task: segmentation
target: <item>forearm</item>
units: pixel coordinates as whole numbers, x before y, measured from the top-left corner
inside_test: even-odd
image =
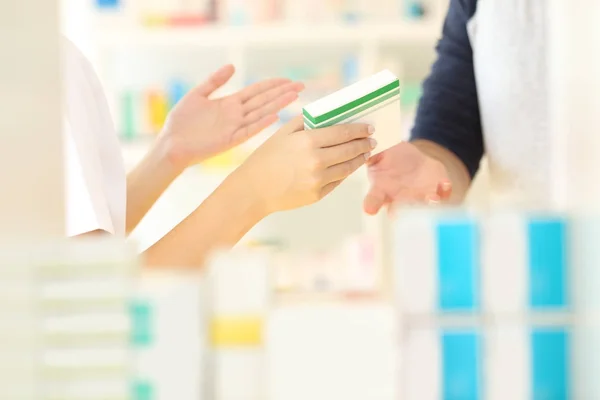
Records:
[[[235,245],[244,235],[266,215],[262,202],[247,189],[247,181],[238,170],[231,175],[189,216],[152,247],[144,253],[145,263],[148,267],[201,267],[207,258],[215,251],[221,249],[228,249]]]
[[[452,152],[440,145],[432,141],[426,140],[415,140],[411,142],[426,155],[442,163],[448,172],[448,176],[452,184],[452,195],[449,202],[453,204],[461,204],[465,198],[471,183],[471,177],[464,163]]]
[[[127,176],[127,196],[126,229],[127,233],[132,232],[160,197],[181,172],[181,170],[168,160],[166,146],[161,145],[160,138],[153,146],[143,159]]]

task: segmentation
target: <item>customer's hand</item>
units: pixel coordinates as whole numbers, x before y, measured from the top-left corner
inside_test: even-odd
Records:
[[[169,115],[159,139],[165,150],[169,159],[177,166],[183,168],[239,145],[276,121],[278,112],[297,99],[298,93],[303,89],[303,85],[286,79],[269,79],[254,84],[236,93],[222,98],[210,99],[210,95],[225,84],[234,74],[234,66],[228,65],[215,72],[207,81],[193,89],[177,104]]]
[[[414,145],[407,142],[403,142],[372,157],[368,162],[368,172],[371,188],[364,201],[364,211],[369,214],[377,214],[381,208],[395,203],[414,204],[436,204],[449,199],[452,191],[452,185],[448,178],[448,174],[443,164],[436,160],[427,156]]]
[[[265,214],[301,207],[318,201],[328,194],[346,178],[366,162],[372,149],[376,147],[376,142],[369,137],[374,131],[368,125],[360,124],[339,125],[322,129],[303,131],[303,119],[299,117],[284,126],[251,155],[246,161],[234,174],[246,182],[253,195],[258,196],[264,204]]]

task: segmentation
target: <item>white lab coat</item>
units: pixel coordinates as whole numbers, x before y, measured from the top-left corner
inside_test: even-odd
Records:
[[[99,80],[91,64],[79,50],[68,39],[63,39],[64,124],[66,175],[66,229],[69,237],[101,229],[114,235],[125,235],[126,195],[126,173],[119,143],[111,117],[107,101]]]

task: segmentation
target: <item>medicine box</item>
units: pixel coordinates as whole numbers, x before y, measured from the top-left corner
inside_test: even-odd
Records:
[[[353,123],[368,123],[375,127],[374,139],[379,143],[373,154],[380,152],[400,142],[402,135],[400,104],[400,86],[398,78],[388,70],[384,70],[374,75],[360,81],[309,104],[303,108],[304,126],[306,130],[324,128],[335,125]]]
[[[404,399],[411,400],[458,399],[485,400],[516,399],[569,399],[571,391],[571,373],[569,363],[571,357],[569,328],[560,326],[501,325],[483,328],[477,327],[445,328],[421,328],[409,330],[401,350],[406,367],[402,381]]]
[[[422,211],[405,212],[395,223],[394,258],[400,307],[405,313],[415,315],[430,315],[438,313],[466,313],[471,314],[481,312],[506,315],[520,315],[524,313],[546,311],[567,312],[569,308],[569,278],[568,274],[566,236],[567,223],[563,217],[558,215],[524,215],[503,213],[481,218],[464,213]]]
[[[248,250],[242,250],[218,254],[209,262],[208,277],[208,318],[207,322],[208,332],[207,342],[210,352],[208,360],[211,379],[208,398],[216,400],[265,400],[266,385],[265,381],[264,338],[264,322],[268,314],[271,302],[270,257],[268,252]]]
[[[370,399],[377,400],[391,400],[400,398],[398,388],[400,373],[398,346],[399,329],[394,308],[384,303],[373,302],[364,304],[324,303],[290,305],[274,309],[269,318],[267,330],[266,351],[268,374],[268,400],[328,400],[333,399],[356,400]]]

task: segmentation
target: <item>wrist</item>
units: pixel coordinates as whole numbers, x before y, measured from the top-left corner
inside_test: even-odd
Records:
[[[140,163],[130,175],[142,175],[146,181],[149,179],[156,185],[166,188],[183,172],[184,168],[172,162],[167,144],[159,137],[153,144]]]
[[[173,153],[173,147],[168,138],[164,135],[160,135],[156,140],[153,145],[147,156],[148,162],[155,166],[154,170],[159,171],[159,176],[156,178],[166,179],[172,181],[176,179],[187,167],[187,166],[175,157]]]
[[[226,179],[223,184],[225,188],[238,198],[247,215],[257,221],[261,220],[269,215],[273,212],[270,208],[268,199],[263,190],[258,186],[253,184],[254,180],[250,175],[252,171],[247,171],[243,165],[231,173]]]

